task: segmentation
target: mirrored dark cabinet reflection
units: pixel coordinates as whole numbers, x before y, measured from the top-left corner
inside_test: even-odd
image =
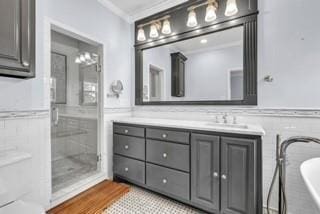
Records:
[[[243,26],[241,26],[214,33],[149,49],[143,50],[143,102],[156,101],[183,101],[238,100],[243,100],[243,84],[244,80],[243,69]]]

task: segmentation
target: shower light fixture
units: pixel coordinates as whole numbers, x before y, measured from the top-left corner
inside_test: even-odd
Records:
[[[225,16],[232,16],[238,13],[238,9],[236,0],[227,0],[227,5],[225,13]]]
[[[86,60],[91,60],[91,56],[90,53],[86,52],[85,51],[84,56]]]
[[[188,19],[187,24],[188,27],[196,27],[198,24],[196,14],[194,9],[190,10],[190,11],[188,15]]]
[[[82,54],[79,56],[79,58],[81,62],[85,62],[86,60],[85,56]]]
[[[81,52],[83,53],[79,53],[79,55],[75,58],[75,62],[76,64],[91,65],[96,64],[98,61],[99,56],[97,54],[93,53],[85,52]]]
[[[79,55],[77,58],[76,56],[75,62],[76,64],[80,64],[81,62]]]

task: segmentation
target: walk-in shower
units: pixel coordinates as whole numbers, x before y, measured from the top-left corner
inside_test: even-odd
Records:
[[[51,77],[50,81],[51,99],[51,139],[52,161],[52,192],[54,193],[59,191],[93,175],[98,173],[100,169],[99,154],[99,85],[99,70],[100,47],[86,43],[55,31],[51,31]]]

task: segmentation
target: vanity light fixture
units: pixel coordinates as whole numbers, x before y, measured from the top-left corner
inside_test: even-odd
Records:
[[[156,28],[158,28],[156,24],[152,24],[150,27],[150,35],[148,35],[152,38],[157,38],[159,36],[158,29]]]
[[[236,0],[227,0],[227,5],[225,13],[225,16],[232,16],[238,13],[238,9]]]
[[[218,6],[217,2],[212,3],[214,2],[210,3],[209,3],[206,9],[206,13],[205,20],[207,22],[214,22],[212,21],[216,20],[217,17],[216,12]]]
[[[150,26],[150,30],[149,37],[153,39],[158,38],[161,30],[161,33],[165,35],[171,34],[171,24],[169,18],[170,20],[170,15],[167,15],[163,17],[155,20],[153,20],[147,23],[139,25],[138,27],[137,38],[138,41],[142,42],[147,40],[144,29],[144,27],[149,26]],[[162,22],[163,20],[163,24]]]
[[[189,27],[196,27],[198,24],[195,9],[199,8],[200,7],[207,6],[206,10],[205,21],[207,22],[211,22],[215,20],[216,20],[217,17],[216,12],[218,8],[218,4],[217,0],[209,0],[205,2],[200,4],[189,7],[188,10],[189,11],[187,25]]]
[[[140,41],[145,41],[146,39],[145,33],[143,28],[141,28],[143,27],[139,28],[138,33],[137,40]]]
[[[171,34],[171,25],[169,20],[167,19],[163,22],[162,33],[166,35]]]
[[[187,26],[190,27],[196,27],[198,24],[195,10],[193,9],[195,8],[192,8],[189,13],[188,16]]]

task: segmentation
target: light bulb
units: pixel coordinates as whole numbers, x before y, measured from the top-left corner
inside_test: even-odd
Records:
[[[75,63],[80,64],[81,62],[80,58],[78,57],[76,57],[75,62]]]
[[[196,27],[198,24],[196,14],[194,10],[191,10],[189,13],[188,17],[187,26],[190,27]]]
[[[90,53],[86,52],[85,52],[84,56],[86,60],[91,60],[91,56]]]
[[[143,28],[139,28],[138,33],[137,40],[142,42],[143,41],[147,40],[146,39],[145,33]]]
[[[226,11],[225,12],[225,16],[232,16],[238,13],[238,9],[237,5],[236,0],[228,0],[227,3]]]
[[[216,20],[217,17],[216,12],[216,8],[213,4],[209,4],[206,10],[206,14],[205,19],[206,22],[211,22],[215,20]]]
[[[159,35],[158,30],[156,24],[152,24],[150,28],[150,37],[153,38],[157,38]]]
[[[163,24],[162,33],[165,34],[171,34],[171,27],[170,22],[168,19],[164,21]]]
[[[80,57],[79,57],[81,62],[85,62],[86,61],[85,56],[81,54]]]

